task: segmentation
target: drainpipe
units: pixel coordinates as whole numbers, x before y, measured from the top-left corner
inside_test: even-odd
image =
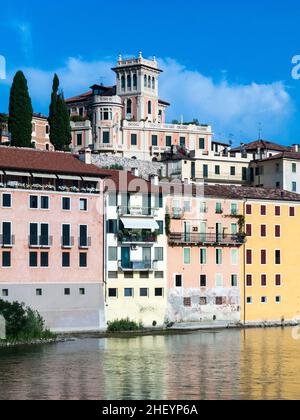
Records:
[[[244,321],[244,327],[246,324],[246,282],[246,241],[243,246],[243,282],[244,300],[244,309],[243,313]],[[245,226],[246,224],[246,206],[247,200],[244,200],[243,207],[243,215],[245,219]]]

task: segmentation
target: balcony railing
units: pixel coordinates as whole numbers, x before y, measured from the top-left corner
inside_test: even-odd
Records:
[[[169,236],[169,244],[174,245],[188,244],[192,245],[223,246],[239,246],[245,243],[246,239],[245,235],[241,234],[237,234],[233,235],[229,234],[204,233],[171,233]]]
[[[14,246],[15,244],[15,235],[7,235],[4,234],[0,235],[0,246],[4,248],[10,248]]]
[[[120,243],[153,243],[157,242],[157,234],[151,233],[127,233],[119,232],[118,235],[118,239]]]
[[[64,235],[61,239],[61,244],[62,248],[68,249],[66,248],[72,248],[74,245],[74,237],[72,236],[68,236],[64,237]]]
[[[79,248],[81,248],[82,249],[91,247],[91,237],[79,237],[78,240],[78,244]]]
[[[119,269],[123,271],[153,271],[155,270],[156,262],[154,261],[131,261],[127,262],[119,261],[118,266],[119,264]]]
[[[138,216],[142,216],[157,217],[158,212],[158,208],[142,207],[128,207],[120,206],[118,209],[119,216],[131,216],[135,217]]]
[[[31,234],[28,238],[28,244],[30,248],[49,248],[53,246],[53,237],[51,236],[31,236]]]
[[[172,212],[173,219],[181,219],[184,215],[185,212],[183,208],[174,208],[173,207]]]

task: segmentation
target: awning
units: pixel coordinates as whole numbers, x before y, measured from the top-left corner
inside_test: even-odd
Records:
[[[23,172],[9,171],[5,171],[6,175],[11,176],[16,176],[31,177],[31,173],[27,172]]]
[[[123,224],[125,229],[133,229],[137,230],[144,229],[150,230],[152,231],[159,230],[159,226],[157,222],[153,219],[140,218],[136,218],[132,217],[134,218],[121,218],[121,220]]]
[[[49,174],[37,173],[32,173],[32,176],[36,178],[40,178],[53,179],[57,179],[57,176],[53,174]]]
[[[100,180],[100,176],[99,178],[87,177],[82,177],[82,180],[88,182],[99,182]]]
[[[70,180],[81,181],[81,177],[79,176],[62,175],[58,175],[58,179],[66,180]]]

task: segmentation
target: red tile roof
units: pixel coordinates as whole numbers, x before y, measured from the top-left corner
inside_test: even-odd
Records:
[[[108,177],[105,181],[106,189],[108,191],[113,191],[135,193],[159,193],[161,190],[161,188],[152,184],[152,183],[143,179],[139,177],[133,176],[130,172],[113,170],[104,170],[103,173]]]
[[[41,151],[33,149],[8,147],[0,146],[0,169],[4,170],[25,171],[32,171],[46,173],[52,173],[76,175],[76,174],[89,176],[90,175],[98,177],[103,177],[108,176],[100,169],[93,165],[88,165],[79,160],[79,158],[69,153],[46,151]]]
[[[164,100],[160,99],[158,100],[159,104],[161,104],[166,106],[170,106],[170,103]]]
[[[288,151],[290,152],[285,152],[279,153],[268,158],[261,160],[264,161],[274,160],[281,159],[287,159],[300,160],[300,152],[296,152]]]
[[[281,152],[286,151],[290,151],[291,147],[281,145],[271,142],[263,140],[258,140],[253,142],[252,142],[236,148],[234,148],[230,151],[234,152],[238,152],[243,150],[252,151],[257,151],[258,148],[271,150]]]
[[[67,103],[71,103],[75,102],[84,101],[91,97],[93,92],[91,91],[84,93],[74,97],[69,98],[64,101]]]

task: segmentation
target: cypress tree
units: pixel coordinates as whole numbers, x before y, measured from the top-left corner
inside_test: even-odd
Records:
[[[22,71],[18,71],[15,76],[10,90],[9,113],[8,127],[11,134],[11,145],[17,147],[32,147],[32,123],[33,111],[31,99],[29,95],[27,81]]]
[[[69,146],[72,138],[71,135],[70,119],[67,108],[62,91],[59,92],[59,86],[60,84],[58,76],[55,74],[54,76],[52,89],[51,102],[49,110],[49,119],[48,119],[50,127],[50,141],[54,146],[56,150],[60,151],[64,151],[69,150]]]

